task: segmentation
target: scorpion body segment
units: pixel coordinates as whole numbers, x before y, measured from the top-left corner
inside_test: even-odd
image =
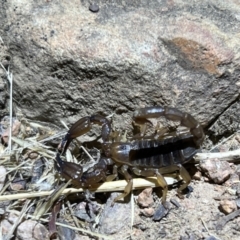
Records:
[[[189,114],[182,112],[175,108],[158,106],[160,107],[149,107],[136,110],[133,117],[134,123],[140,126],[140,138],[131,140],[127,142],[120,142],[117,137],[114,141],[110,143],[111,125],[108,119],[100,115],[95,115],[83,118],[77,121],[70,129],[61,143],[58,149],[58,155],[57,159],[59,172],[69,178],[73,175],[68,172],[72,171],[76,173],[77,166],[63,164],[59,155],[64,153],[72,140],[78,136],[83,135],[91,129],[91,124],[98,124],[102,126],[102,144],[103,156],[93,168],[91,172],[82,173],[79,169],[79,175],[75,177],[74,182],[79,182],[79,185],[84,187],[95,182],[104,181],[107,179],[114,179],[117,175],[116,171],[110,176],[105,176],[107,165],[114,165],[117,170],[124,176],[128,183],[125,188],[124,193],[120,194],[114,201],[117,201],[129,194],[132,188],[132,176],[128,170],[139,176],[156,176],[159,184],[163,189],[162,203],[165,205],[167,193],[167,184],[162,174],[166,174],[176,172],[182,177],[183,183],[177,191],[179,196],[182,198],[181,191],[188,186],[191,180],[190,176],[182,165],[189,161],[197,153],[200,146],[204,139],[203,129],[196,119]],[[145,136],[146,127],[146,123],[150,122],[150,118],[158,118],[163,116],[168,120],[179,121],[181,125],[189,128],[189,133],[161,139],[159,135],[151,136]]]
[[[115,162],[122,163],[130,166],[147,167],[161,168],[177,164],[183,164],[187,162],[192,159],[194,155],[198,152],[196,144],[195,144],[191,135],[189,136],[171,138],[160,140],[150,140],[144,139],[137,141],[122,143],[116,142],[112,143],[111,148],[111,156]]]

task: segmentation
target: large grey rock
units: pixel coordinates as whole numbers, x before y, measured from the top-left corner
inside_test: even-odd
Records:
[[[99,7],[99,11],[95,13],[89,10],[90,1],[55,1],[11,0],[1,2],[0,18],[1,22],[0,33],[5,45],[9,47],[9,55],[11,59],[11,68],[14,75],[14,101],[27,117],[58,123],[60,118],[65,118],[72,122],[78,118],[98,111],[107,114],[116,113],[115,118],[121,128],[125,128],[129,124],[131,112],[140,107],[156,105],[165,105],[176,106],[180,109],[191,113],[205,125],[212,124],[233,105],[239,105],[240,67],[239,63],[240,51],[240,4],[233,0],[223,1],[214,0],[196,1],[189,2],[185,1],[96,1]],[[239,126],[240,120],[239,113],[236,113],[233,132]],[[2,100],[8,95],[0,97],[0,104],[7,101]],[[0,86],[2,90],[3,83],[1,81]],[[1,60],[5,57],[1,54]]]

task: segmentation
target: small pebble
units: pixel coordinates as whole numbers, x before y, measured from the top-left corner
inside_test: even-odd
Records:
[[[193,175],[192,179],[197,180],[201,180],[202,174],[200,171],[198,171]]]
[[[91,12],[95,12],[94,13],[99,11],[99,6],[95,3],[91,4],[90,3],[89,9]]]
[[[10,223],[14,224],[18,221],[19,217],[16,213],[9,213],[9,215],[7,219]]]
[[[200,167],[206,174],[211,180],[218,184],[225,182],[228,178],[229,180],[230,175],[232,172],[232,170],[229,163],[225,161],[220,161],[220,160],[216,158],[217,159],[208,159],[200,162]]]
[[[137,200],[138,204],[142,207],[148,207],[152,205],[154,201],[153,200],[152,192],[152,188],[147,188],[143,190],[138,196]]]
[[[3,235],[7,235],[12,227],[12,224],[8,221],[5,219],[4,218],[1,222],[1,226],[2,230],[1,230]]]
[[[239,182],[239,176],[236,174],[231,174],[229,179],[224,183],[224,186],[230,187],[234,184]]]
[[[58,234],[60,237],[61,235],[60,239],[75,239],[75,237],[76,235],[74,230],[70,228],[63,226],[59,225],[61,226],[57,226]],[[62,219],[58,219],[59,222],[65,225],[70,225],[69,223]]]
[[[80,202],[76,207],[74,212],[75,216],[76,216],[81,219],[87,222],[94,222],[96,217],[99,213],[100,209],[101,210],[99,205],[97,204],[98,203],[93,201],[89,203],[85,202]]]
[[[17,119],[13,119],[12,122],[12,136],[17,136],[20,130],[21,125],[21,121],[20,123]],[[2,135],[1,137],[4,143],[7,144],[8,142],[10,131],[10,127],[9,127],[0,135]]]
[[[18,227],[16,233],[17,238],[22,239],[33,239],[33,237],[34,235],[34,238],[40,240],[44,240],[49,239],[48,235],[49,235],[48,231],[45,226],[41,224],[36,221],[30,220],[25,220],[27,221],[23,221]]]
[[[11,183],[9,187],[9,189],[15,191],[24,190],[26,187],[26,181],[23,179],[18,178],[14,179]]]
[[[216,240],[218,239],[213,236],[208,236],[210,237],[205,238],[205,240]]]
[[[154,215],[153,218],[154,221],[158,221],[160,220],[168,214],[169,210],[170,209],[165,208],[162,204],[160,205],[159,206]]]
[[[186,197],[189,198],[191,197],[191,193],[194,191],[193,187],[189,186],[186,188],[187,192]]]
[[[220,203],[220,209],[226,214],[228,214],[236,210],[237,209],[237,205],[235,201],[231,200],[221,200]]]
[[[30,152],[29,154],[29,158],[32,159],[36,159],[37,158],[39,154],[36,152]]]
[[[145,208],[141,210],[141,212],[144,216],[148,217],[152,217],[154,213],[154,209],[150,207],[151,208]]]
[[[227,190],[226,188],[226,193],[227,191],[230,195],[234,196],[237,195],[237,190],[232,188],[228,188]]]
[[[181,206],[179,202],[175,199],[170,199],[170,202],[178,208],[182,207]]]
[[[121,202],[115,202],[113,205],[113,201],[118,195],[119,197],[119,193],[113,193],[115,192],[111,193],[110,197],[107,201],[103,210],[101,216],[99,220],[99,232],[105,234],[109,235],[117,233],[120,234],[126,233],[126,231],[130,231],[131,227],[131,201]]]

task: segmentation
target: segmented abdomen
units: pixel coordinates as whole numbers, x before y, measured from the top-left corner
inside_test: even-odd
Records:
[[[131,143],[131,149],[129,153],[129,161],[132,165],[142,167],[150,167],[157,168],[166,167],[172,165],[181,164],[185,163],[191,159],[198,151],[197,147],[195,144],[191,135],[186,136],[176,137],[161,140],[139,140]]]

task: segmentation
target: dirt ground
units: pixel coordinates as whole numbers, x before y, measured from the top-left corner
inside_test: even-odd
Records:
[[[191,239],[220,239],[224,240],[233,239],[239,239],[240,235],[239,230],[239,223],[240,219],[239,217],[229,222],[220,230],[217,229],[217,222],[225,215],[219,211],[219,201],[214,200],[215,197],[219,197],[225,190],[225,187],[220,186],[202,181],[192,181],[190,186],[193,186],[193,191],[188,198],[181,200],[175,197],[175,192],[173,189],[168,196],[171,196],[178,201],[181,206],[178,208],[172,205],[172,207],[167,216],[158,222],[145,218],[136,216],[136,219],[140,219],[146,226],[146,230],[141,232],[139,235],[133,236],[133,239],[184,239],[184,240]]]

